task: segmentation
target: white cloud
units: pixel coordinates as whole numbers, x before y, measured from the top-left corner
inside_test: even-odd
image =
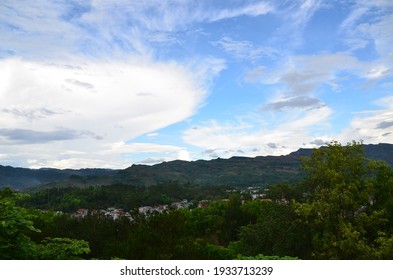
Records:
[[[7,154],[0,154],[0,159],[2,159],[3,160],[8,158],[10,156]]]
[[[322,107],[326,105],[319,99],[313,97],[303,96],[299,96],[291,98],[287,98],[275,101],[268,104],[264,107],[264,110],[268,110],[271,109],[276,110],[280,110],[286,108],[313,108]]]
[[[227,36],[225,36],[218,41],[214,42],[213,41],[213,45],[219,46],[226,52],[233,56],[237,59],[242,60],[249,60],[253,62],[257,60],[262,57],[268,57],[273,58],[271,57],[277,56],[277,51],[271,48],[265,47],[259,47],[255,46],[252,42],[243,40],[241,41],[235,40]]]
[[[150,158],[147,158],[143,160],[138,162],[137,164],[149,165],[153,165],[158,164],[164,162],[168,161],[167,160],[166,158],[154,158],[148,157]]]
[[[154,133],[149,133],[145,136],[149,138],[154,138],[158,136],[159,134],[160,133],[152,132]]]
[[[220,4],[213,1],[197,1],[187,0],[178,1],[152,0],[154,1],[131,2],[127,2],[127,10],[133,14],[133,20],[137,21],[143,27],[151,31],[167,31],[171,32],[183,29],[187,26],[194,23],[213,22],[244,16],[248,16],[253,17],[263,15],[273,11],[273,7],[267,3],[258,1],[237,6],[233,5],[233,8],[224,8],[219,6]],[[99,9],[103,12],[109,10],[106,5]]]
[[[149,43],[179,43],[176,32],[187,30],[191,25],[215,22],[242,16],[254,17],[266,14],[273,10],[272,6],[264,2],[247,3],[236,5],[231,5],[233,8],[222,8],[220,4],[213,1],[197,1],[185,0],[179,1],[151,0],[149,1],[116,1],[116,4],[106,1],[93,1],[80,17],[73,19],[72,24],[84,30],[94,30],[95,35],[82,38],[82,42],[86,42],[99,43],[98,48],[102,51],[109,50],[112,52],[117,49],[127,48],[140,54],[151,55],[154,51],[149,45]]]
[[[155,62],[134,58],[125,59],[121,62],[101,62],[84,60],[64,63],[45,63],[13,58],[0,60],[0,76],[4,77],[0,90],[0,145],[10,153],[16,153],[21,157],[28,158],[33,146],[42,154],[39,160],[42,165],[51,164],[58,159],[63,167],[68,164],[75,165],[78,161],[61,159],[61,151],[68,150],[87,153],[86,160],[80,160],[81,165],[89,160],[94,164],[98,164],[97,157],[114,143],[125,141],[187,119],[194,114],[204,101],[207,93],[206,71],[211,74],[220,70],[213,61],[212,71],[206,61],[190,69],[173,62],[166,63]],[[121,155],[121,149],[116,153],[111,153],[111,160]],[[23,149],[18,145],[23,144]]]
[[[185,161],[191,161],[191,157],[188,151],[184,149],[182,150],[180,150],[178,154],[178,158],[177,159]]]
[[[110,148],[101,152],[104,154],[111,153],[120,153],[124,154],[128,153],[132,154],[133,153],[151,153],[174,152],[179,152],[183,150],[183,148],[171,145],[166,145],[150,143],[132,143],[119,142],[112,144]]]
[[[344,40],[352,50],[362,49],[368,46],[375,49],[380,56],[385,57],[392,56],[391,46],[393,43],[393,32],[391,27],[393,23],[393,2],[389,0],[373,1],[361,0],[353,3],[352,11],[351,12],[341,25],[341,31]],[[373,19],[372,21],[369,20],[371,15]]]
[[[363,140],[367,143],[393,143],[393,96],[389,96],[391,97],[386,97],[379,100],[375,103],[382,107],[382,109],[366,111],[357,113],[351,121],[350,126],[344,130],[342,134],[339,137],[341,141],[346,142],[350,141],[354,139],[359,139]]]
[[[225,19],[233,18],[241,16],[249,16],[253,17],[263,15],[273,11],[273,7],[268,4],[264,2],[255,2],[257,3],[250,4],[245,6],[232,9],[228,9],[220,10],[219,12],[215,11],[214,13],[213,11],[206,17],[210,21],[217,21]]]
[[[392,48],[393,42],[393,31],[391,27],[393,26],[393,13],[388,15],[380,18],[380,21],[370,24],[361,24],[359,27],[360,31],[364,33],[371,38],[376,50],[381,56],[388,57],[392,60],[393,52]]]
[[[27,56],[34,59],[37,58],[59,56],[65,57],[78,51],[78,42],[83,41],[83,38],[91,37],[84,29],[79,26],[66,21],[62,17],[68,8],[67,2],[55,1],[17,1],[19,2],[5,0],[0,3],[0,31],[2,39],[0,46],[0,50],[9,52],[14,55],[21,56]]]
[[[186,148],[172,145],[167,145],[151,143],[146,142],[132,143],[119,142],[114,144],[108,149],[99,154],[103,155],[120,154],[127,158],[127,157],[134,158],[144,158],[141,160],[137,160],[137,159],[132,162],[136,163],[149,164],[154,164],[166,161],[178,160],[191,161],[191,156]]]
[[[248,82],[257,82],[274,87],[274,91],[267,104],[263,106],[264,110],[269,109],[278,110],[291,107],[298,108],[312,108],[324,106],[325,102],[318,95],[323,96],[327,88],[334,92],[340,92],[343,83],[344,85],[347,78],[356,77],[360,78],[359,86],[366,85],[381,81],[386,82],[388,78],[393,76],[393,72],[391,67],[392,63],[388,60],[377,59],[370,61],[361,61],[349,53],[341,52],[336,53],[309,55],[288,56],[285,62],[269,69],[263,66],[258,66],[253,69],[249,70],[244,79]]]
[[[258,119],[253,116],[254,121],[246,123],[240,122],[222,124],[216,121],[212,121],[192,128],[185,131],[183,135],[183,140],[189,144],[205,150],[204,155],[212,154],[222,157],[229,157],[235,155],[249,156],[264,155],[275,155],[286,154],[299,148],[305,143],[309,143],[316,138],[328,138],[327,133],[329,126],[328,121],[333,111],[327,106],[315,109],[306,111],[297,109],[292,109],[272,115],[269,113],[262,114]]]
[[[284,49],[293,48],[297,48],[303,45],[303,33],[309,21],[310,21],[317,11],[325,7],[326,5],[323,1],[319,0],[298,0],[300,1],[278,2],[278,6],[275,10],[275,14],[279,16],[283,22],[282,27],[277,30],[276,33],[275,40],[281,45],[285,45]]]
[[[118,168],[117,164],[113,162],[109,162],[103,159],[94,159],[83,157],[71,157],[73,158],[59,159],[51,159],[41,160],[33,159],[27,160],[29,167],[35,169],[44,167],[48,167],[62,169],[79,169],[89,167],[94,167],[114,169]]]
[[[269,70],[264,68],[263,74],[258,75],[259,81],[265,84],[275,85],[280,84],[285,86],[284,90],[286,95],[292,95],[292,96],[309,94],[314,92],[321,84],[334,82],[338,73],[345,71],[359,72],[365,65],[360,62],[354,57],[349,54],[343,53],[333,53],[331,54],[308,55],[288,56],[286,61],[272,69]],[[250,70],[250,75],[254,75],[254,71]],[[251,80],[257,81],[256,76]],[[261,69],[260,66],[255,69]]]

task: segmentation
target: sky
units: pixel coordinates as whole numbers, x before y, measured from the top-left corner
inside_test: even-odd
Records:
[[[334,140],[344,144],[353,140],[368,143],[393,143],[393,0],[243,0],[89,0],[0,0],[0,165],[36,168],[125,168],[135,164],[156,164],[164,161],[227,158],[238,156],[284,155],[302,148],[316,148]]]

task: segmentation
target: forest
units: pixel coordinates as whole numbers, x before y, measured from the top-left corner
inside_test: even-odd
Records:
[[[280,183],[269,187],[263,200],[254,199],[236,192],[229,194],[221,187],[197,188],[191,185],[180,186],[175,183],[146,188],[123,185],[102,187],[90,186],[83,188],[48,189],[30,195],[16,192],[6,187],[0,193],[0,259],[298,259],[393,259],[393,169],[386,162],[366,159],[361,143],[353,142],[344,146],[337,142],[331,142],[326,148],[314,150],[311,156],[302,158],[302,179],[292,183]],[[195,200],[210,199],[215,201],[205,208],[173,209],[144,215],[138,212],[136,206],[171,202],[185,197]],[[102,209],[111,205],[129,210],[132,218],[122,217],[115,220],[99,213],[90,214],[83,218],[76,218],[68,214],[76,208]]]

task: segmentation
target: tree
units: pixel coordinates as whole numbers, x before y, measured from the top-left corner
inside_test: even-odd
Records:
[[[172,210],[161,213],[153,213],[144,218],[140,219],[134,230],[129,237],[126,244],[128,247],[126,254],[127,259],[193,259],[195,251],[194,240],[189,233],[190,229],[186,215],[183,211],[175,210]]]
[[[26,197],[27,195],[14,192],[11,189],[7,188],[0,192],[0,259],[74,259],[81,255],[90,251],[88,243],[82,240],[69,239],[65,238],[47,238],[43,240],[38,244],[31,239],[32,233],[41,231],[34,226],[34,219],[38,217],[30,211],[17,205],[18,201]]]
[[[67,238],[46,238],[39,244],[37,244],[36,254],[36,258],[41,259],[47,259],[54,260],[52,259],[60,260],[77,259],[81,259],[79,255],[87,254],[90,252],[89,243],[83,240],[78,240]]]
[[[296,222],[296,215],[293,209],[290,205],[285,205],[273,202],[268,202],[264,201],[259,204],[259,214],[256,223],[251,223],[245,226],[241,227],[239,235],[240,240],[231,244],[239,254],[246,256],[254,256],[260,254],[274,256],[295,256],[305,258],[309,257],[309,238],[307,230],[304,230],[302,224]]]
[[[379,251],[391,247],[391,233],[383,230],[388,222],[387,212],[384,203],[391,198],[391,193],[389,199],[381,199],[380,188],[390,177],[378,179],[378,175],[385,168],[383,163],[365,159],[362,143],[353,142],[344,147],[337,142],[331,142],[328,146],[314,151],[311,157],[303,160],[303,168],[307,175],[304,182],[306,186],[306,199],[304,203],[295,204],[296,212],[300,217],[301,221],[309,227],[311,232],[313,257],[319,259],[363,259],[378,258],[384,255]]]
[[[29,238],[28,234],[33,231],[40,231],[34,227],[33,222],[34,215],[30,214],[26,209],[16,205],[17,201],[25,197],[26,195],[15,193],[10,189],[6,187],[0,194],[0,259],[20,259],[29,258],[32,256],[35,249],[35,243]]]
[[[287,203],[291,203],[294,199],[298,200],[298,201],[302,199],[303,190],[301,185],[295,184],[283,183],[279,183],[273,186],[272,186],[267,190],[266,194],[266,198],[271,199],[274,201],[286,201]]]

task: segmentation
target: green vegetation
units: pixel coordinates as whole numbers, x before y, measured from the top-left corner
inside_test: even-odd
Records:
[[[39,216],[32,213],[35,211],[28,211],[27,209],[17,206],[16,202],[24,197],[25,195],[12,192],[10,189],[5,189],[0,194],[0,259],[78,259],[80,254],[88,254],[90,250],[87,242],[79,240],[64,238],[47,238],[41,239],[39,244],[30,239],[32,234],[41,232],[34,225],[34,220]]]
[[[304,202],[299,202],[295,204],[294,208],[302,222],[307,225],[311,235],[312,257],[319,259],[356,259],[393,258],[393,251],[387,252],[386,246],[390,247],[393,240],[392,230],[393,220],[388,220],[392,215],[391,210],[393,199],[392,169],[384,163],[365,159],[362,147],[356,142],[343,147],[337,143],[331,143],[327,149],[316,150],[309,159],[304,160],[304,168],[308,175],[303,183],[307,189],[307,196]]]
[[[226,201],[220,200],[228,195],[223,187],[205,188],[175,183],[168,183],[147,187],[120,185],[80,188],[54,188],[35,193],[30,197],[5,189],[0,194],[0,259],[69,259],[78,258],[101,259],[273,259],[393,259],[393,169],[384,162],[366,159],[362,144],[354,142],[344,146],[334,141],[325,148],[315,150],[310,157],[302,159],[304,178],[296,183],[280,183],[269,187],[264,200],[251,200],[250,196],[232,193]],[[210,199],[216,201],[204,208],[170,210],[143,215],[132,209],[142,205],[166,204],[183,198],[195,200]],[[80,207],[95,209],[103,209],[110,206],[131,210],[131,219],[123,217],[114,220],[99,212],[82,218],[75,218],[68,214],[56,214],[53,210],[73,211]]]
[[[136,186],[119,184],[107,186],[92,186],[85,188],[69,187],[71,188],[53,188],[44,190],[31,194],[31,196],[23,201],[23,206],[30,208],[35,208],[43,210],[47,210],[62,211],[70,213],[75,211],[80,208],[93,209],[105,209],[109,207],[114,207],[124,209],[128,211],[141,206],[166,204],[186,198],[193,201],[197,204],[199,200],[206,199],[218,199],[226,197],[225,186],[214,186],[207,188],[196,187],[189,184],[180,185],[176,182],[163,184],[146,187],[140,187]]]

